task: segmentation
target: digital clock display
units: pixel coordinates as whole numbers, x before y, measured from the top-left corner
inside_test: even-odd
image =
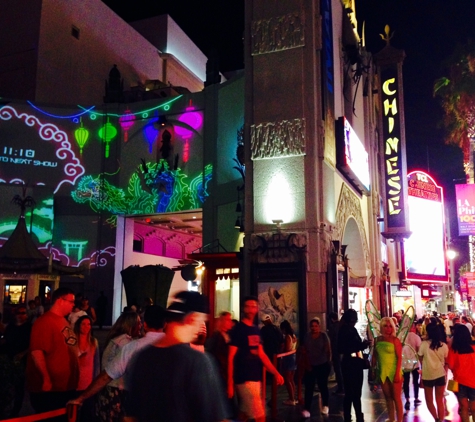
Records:
[[[17,157],[34,158],[35,154],[35,151],[31,149],[18,149],[10,147],[5,146],[3,152],[6,155]]]

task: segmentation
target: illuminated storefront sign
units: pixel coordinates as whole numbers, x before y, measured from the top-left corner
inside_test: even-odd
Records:
[[[459,236],[464,236],[475,235],[475,184],[464,184],[462,185],[456,185],[457,220],[458,224]]]
[[[338,121],[336,135],[337,133],[337,167],[361,193],[369,193],[370,185],[370,179],[368,159],[368,154],[362,142],[345,117],[341,117]]]
[[[417,171],[408,174],[408,201],[410,230],[412,234],[404,243],[404,253],[407,273],[406,278],[413,281],[431,281],[448,282],[448,276],[446,252],[443,191],[427,173]]]
[[[402,125],[402,105],[400,101],[401,96],[398,78],[398,68],[394,66],[385,68],[381,72],[382,85],[381,89],[382,109],[382,126],[384,162],[384,168],[386,201],[385,205],[386,211],[386,220],[385,231],[388,233],[403,233],[408,231],[407,227],[406,210],[407,193],[405,184],[406,176],[405,147],[404,137]]]

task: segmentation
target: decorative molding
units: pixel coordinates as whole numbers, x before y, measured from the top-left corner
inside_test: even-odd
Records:
[[[276,158],[305,155],[305,118],[300,119],[286,120],[275,122],[266,122],[251,126],[251,159],[255,160]]]
[[[259,263],[279,263],[298,262],[302,261],[302,254],[306,252],[307,244],[307,232],[291,233],[284,233],[279,231],[277,232],[258,233],[251,235],[251,253],[252,259]]]
[[[333,235],[333,240],[339,240],[342,244],[344,231],[349,218],[353,218],[355,220],[359,230],[365,262],[366,269],[371,269],[369,254],[369,250],[362,213],[360,201],[358,197],[354,194],[346,184],[343,184],[337,206],[336,225]]]
[[[286,15],[253,21],[251,27],[251,41],[252,55],[257,55],[281,51],[304,46],[305,45],[304,26],[298,12],[293,12]]]

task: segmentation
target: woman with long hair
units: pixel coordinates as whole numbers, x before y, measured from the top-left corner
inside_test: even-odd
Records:
[[[293,406],[297,404],[295,397],[295,372],[297,368],[296,361],[296,354],[294,354],[282,357],[281,366],[281,372],[284,378],[284,382],[288,393],[288,399],[284,401],[284,404]],[[284,337],[283,352],[288,352],[295,351],[297,347],[297,338],[288,320],[284,320],[280,325],[280,329]]]
[[[448,355],[448,347],[442,340],[440,330],[435,323],[431,323],[426,326],[427,335],[427,339],[422,342],[418,352],[419,358],[422,364],[422,380],[426,403],[429,411],[434,418],[436,422],[442,421],[445,415],[444,396],[446,381],[445,361]],[[434,388],[435,392],[436,408],[434,404]]]
[[[314,391],[315,383],[317,383],[321,396],[322,407],[321,412],[324,416],[329,414],[329,400],[328,379],[331,369],[331,348],[329,339],[326,333],[321,331],[319,318],[315,317],[310,322],[310,330],[304,343],[301,348],[301,365],[303,366],[305,391],[304,398],[304,409],[301,414],[305,418],[310,418],[310,412]]]
[[[447,362],[449,367],[453,373],[455,379],[459,385],[459,390],[457,396],[459,403],[462,422],[469,422],[469,406],[471,415],[475,415],[475,346],[472,340],[469,330],[462,324],[456,324],[453,328],[453,339],[451,347],[449,351]]]
[[[77,389],[79,393],[83,392],[90,385],[93,380],[99,373],[99,348],[97,340],[92,334],[92,319],[86,315],[78,318],[74,326],[74,330],[77,340],[79,371],[79,379]],[[86,421],[93,420],[93,400],[92,398],[85,401],[81,409],[81,420]]]
[[[377,363],[377,379],[381,384],[385,399],[390,422],[394,420],[396,414],[397,422],[402,422],[403,418],[403,408],[401,395],[402,391],[402,345],[400,341],[396,336],[396,328],[393,319],[389,317],[382,317],[380,324],[380,335],[375,340],[373,358],[373,364]]]
[[[110,330],[106,339],[104,351],[102,357],[101,366],[103,370],[120,352],[123,346],[127,344],[135,338],[138,337],[141,330],[141,321],[139,315],[135,312],[127,312],[120,315]],[[118,422],[123,416],[122,404],[124,400],[124,386],[123,377],[110,382],[98,395],[98,399],[96,405],[96,414],[101,421],[107,421]]]

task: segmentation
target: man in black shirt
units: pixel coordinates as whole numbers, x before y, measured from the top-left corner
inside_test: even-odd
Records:
[[[217,422],[227,419],[229,414],[220,375],[210,356],[192,349],[189,345],[197,336],[206,318],[207,308],[207,301],[199,292],[179,292],[166,312],[166,325],[165,336],[155,344],[145,348],[135,356],[126,380],[129,391],[126,401],[124,422],[148,422],[153,421],[162,422]]]

